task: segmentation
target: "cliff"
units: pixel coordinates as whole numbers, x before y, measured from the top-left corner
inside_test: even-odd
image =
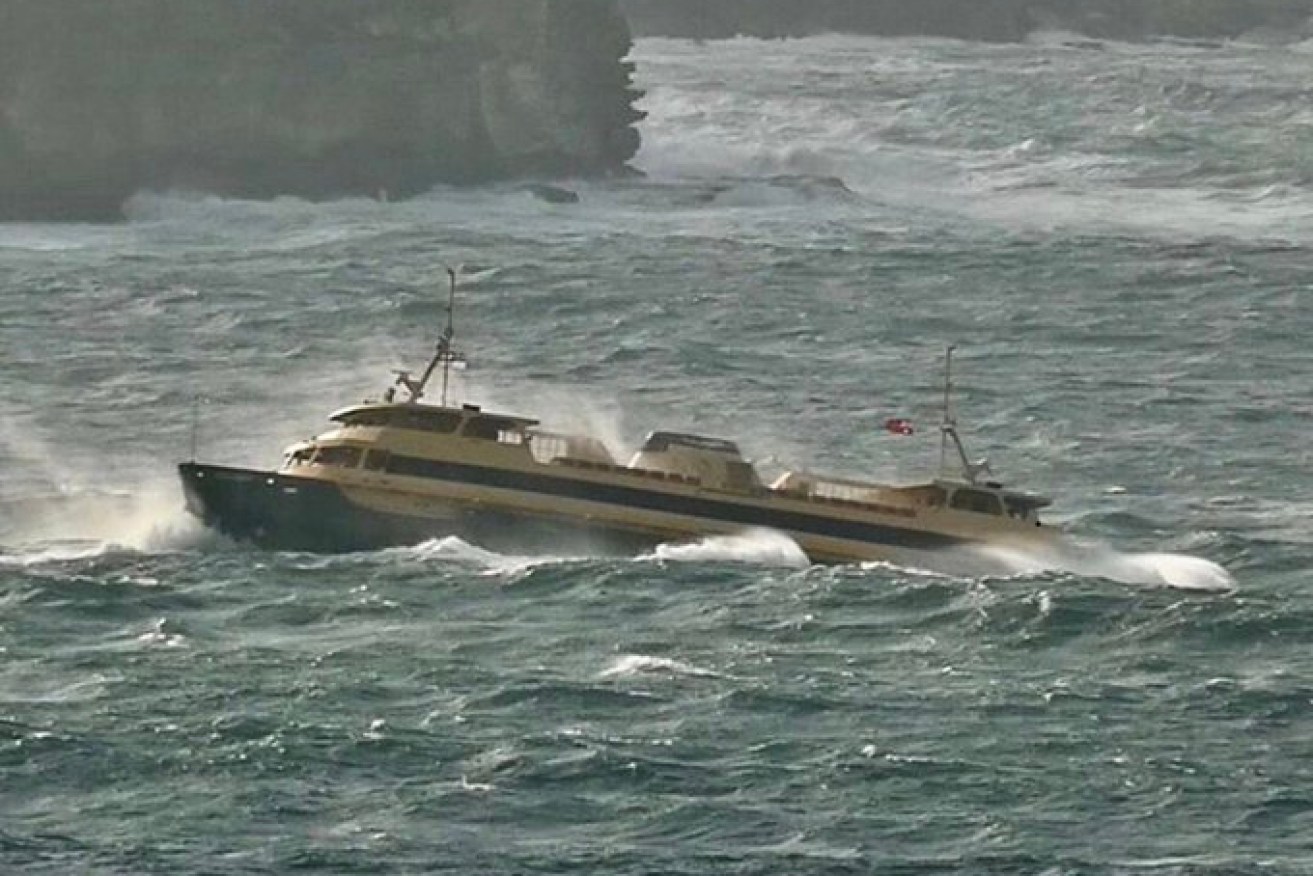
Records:
[[[765,37],[800,36],[828,32],[865,33],[891,36],[926,35],[990,41],[1020,41],[1036,29],[1064,29],[1097,37],[1138,40],[1169,36],[1210,39],[1231,38],[1259,29],[1309,35],[1313,0],[715,0],[621,0],[636,35],[717,39],[738,35]]]
[[[63,0],[6,0],[0,7],[0,218],[105,218],[116,216],[124,199],[140,189],[188,188],[242,197],[293,195],[314,198],[353,194],[407,196],[444,182],[459,183],[526,175],[605,174],[621,170],[638,146],[629,54],[629,29],[613,0]]]

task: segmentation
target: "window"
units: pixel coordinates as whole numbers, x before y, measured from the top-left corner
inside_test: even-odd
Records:
[[[460,414],[451,412],[428,410],[413,410],[400,408],[358,411],[342,418],[343,425],[347,427],[390,427],[438,433],[454,433],[462,419]]]
[[[461,414],[439,411],[406,411],[400,413],[396,424],[400,427],[422,431],[447,434],[455,432],[461,420]]]
[[[362,455],[360,448],[348,446],[321,447],[315,457],[314,462],[320,465],[348,468],[354,468],[358,466]]]
[[[953,493],[950,503],[952,508],[977,513],[993,515],[1002,515],[1003,511],[999,498],[996,494],[981,490],[965,488],[960,488]]]
[[[1019,519],[1025,519],[1029,511],[1024,504],[1016,501],[1017,500],[1009,498],[1004,500],[1005,506],[1008,516]]]
[[[343,425],[347,427],[377,427],[389,424],[389,411],[364,411],[347,416],[342,419]]]
[[[391,455],[389,451],[383,450],[369,450],[366,454],[364,462],[364,468],[371,471],[386,471]]]
[[[518,428],[514,422],[492,417],[474,416],[467,421],[462,434],[467,437],[490,441],[499,441],[502,431],[518,431]]]
[[[742,461],[726,462],[725,474],[726,478],[726,486],[730,489],[744,491],[749,491],[758,486],[759,482],[754,469],[751,464]]]

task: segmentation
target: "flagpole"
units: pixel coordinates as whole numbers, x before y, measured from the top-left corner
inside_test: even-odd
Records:
[[[941,430],[941,448],[939,469],[941,478],[945,475],[946,468],[948,435],[955,425],[953,420],[951,408],[952,370],[952,356],[956,346],[951,344],[946,347],[944,380],[943,407]]]
[[[442,342],[443,377],[441,399],[441,405],[446,408],[448,397],[449,375],[452,362],[451,342],[454,336],[454,301],[456,289],[456,271],[448,265],[446,269],[449,277],[449,300],[447,308],[447,322]]]

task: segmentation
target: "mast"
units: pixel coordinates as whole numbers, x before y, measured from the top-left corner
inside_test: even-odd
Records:
[[[955,421],[953,417],[951,406],[951,398],[952,384],[951,380],[952,368],[952,356],[956,346],[951,344],[946,347],[943,389],[943,400],[941,430],[941,440],[939,470],[941,477],[945,474],[947,463],[947,444],[950,433],[955,434]]]
[[[443,364],[443,375],[441,401],[441,406],[446,407],[447,403],[450,371],[454,355],[450,345],[454,337],[454,305],[456,289],[456,271],[448,265],[446,269],[449,277],[449,297],[447,307],[447,323],[439,343],[439,351]]]
[[[943,417],[941,431],[940,476],[945,477],[947,466],[947,454],[948,442],[952,442],[961,465],[963,476],[968,483],[975,484],[979,475],[989,470],[988,459],[982,459],[973,463],[968,456],[956,426],[956,421],[952,408],[952,356],[956,345],[949,345],[946,350],[945,363],[943,409]]]
[[[389,389],[385,397],[386,402],[392,400],[396,386],[404,387],[409,395],[407,401],[412,403],[420,401],[430,379],[440,363],[443,367],[441,403],[444,408],[447,404],[450,374],[453,363],[464,361],[460,354],[451,347],[454,336],[454,308],[457,280],[457,272],[449,266],[445,268],[449,277],[449,294],[446,309],[447,318],[445,327],[438,341],[435,352],[419,380],[413,379],[408,371],[398,371],[394,389]]]

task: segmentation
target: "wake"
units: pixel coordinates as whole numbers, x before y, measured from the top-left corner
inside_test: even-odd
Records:
[[[1106,545],[1068,541],[1048,550],[1024,550],[1000,547],[983,547],[972,550],[987,560],[999,564],[1012,574],[1029,575],[1051,572],[1065,572],[1084,577],[1101,578],[1125,584],[1207,592],[1228,592],[1237,589],[1237,582],[1223,566],[1206,559],[1184,554],[1165,552],[1125,553]]]

